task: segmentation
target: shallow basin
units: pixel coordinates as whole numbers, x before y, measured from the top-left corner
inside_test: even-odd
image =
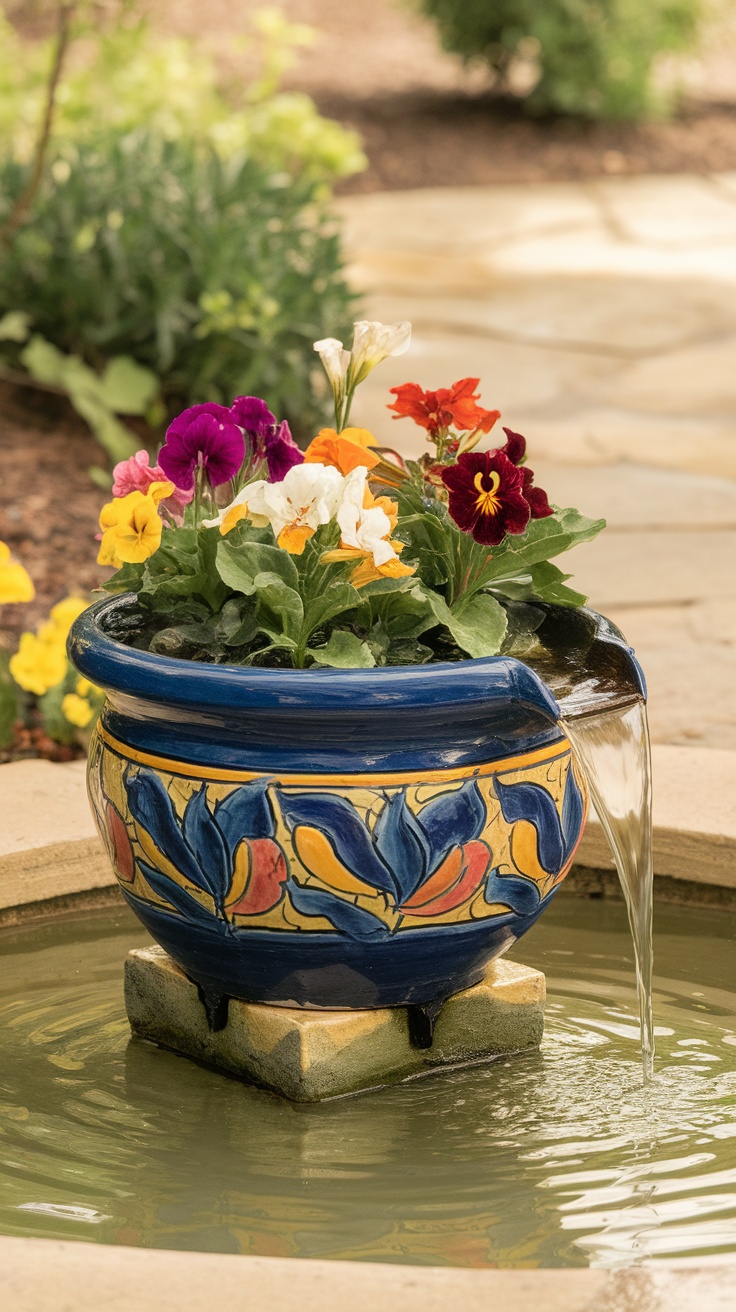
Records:
[[[122,959],[129,948],[149,941],[128,910],[95,912],[0,933],[0,1230],[7,1233],[164,1248],[476,1267],[623,1265],[642,1259],[724,1254],[736,1249],[736,1001],[732,930],[724,911],[660,906],[657,913],[655,1000],[659,1054],[654,1086],[642,1090],[630,937],[622,904],[562,896],[514,954],[548,974],[547,1034],[539,1054],[429,1077],[355,1098],[299,1107],[129,1037],[122,1001]]]

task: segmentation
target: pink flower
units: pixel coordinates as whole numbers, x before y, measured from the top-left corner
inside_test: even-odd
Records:
[[[123,497],[134,491],[140,491],[145,495],[153,482],[167,481],[167,476],[158,464],[151,467],[147,450],[140,450],[128,459],[117,463],[113,470],[113,481],[112,495],[116,498]],[[171,496],[160,503],[176,521],[182,519],[184,507],[192,500],[194,490],[185,490],[177,487]]]

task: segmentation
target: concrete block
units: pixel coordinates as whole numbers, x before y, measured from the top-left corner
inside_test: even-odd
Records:
[[[422,1050],[411,1044],[407,1008],[354,1011],[327,1011],[278,1007],[230,1000],[226,1025],[221,1031],[210,1031],[197,988],[159,946],[131,951],[125,965],[125,1002],[133,1034],[276,1091],[296,1101],[311,1102],[355,1092],[420,1074],[444,1065],[456,1065],[537,1048],[542,1038],[546,979],[542,973],[522,965],[501,960],[493,961],[481,983],[448,999],[436,1021],[431,1047]]]

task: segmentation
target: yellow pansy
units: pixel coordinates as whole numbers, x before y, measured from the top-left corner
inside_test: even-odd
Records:
[[[37,634],[26,632],[21,635],[18,651],[10,658],[9,669],[13,678],[23,690],[41,696],[60,683],[67,673],[67,661],[65,639],[53,624],[42,625]]]
[[[163,524],[158,512],[158,503],[173,494],[175,484],[164,481],[152,483],[145,494],[136,490],[123,497],[114,499],[102,508],[99,523],[103,533],[97,560],[99,564],[118,567],[123,563],[142,563],[160,547]]]
[[[76,618],[88,608],[89,602],[82,597],[70,595],[51,608],[50,619],[57,629],[66,636]]]
[[[0,603],[13,603],[28,602],[34,599],[35,593],[34,585],[26,569],[20,564],[13,561],[10,550],[6,543],[0,541]]]
[[[102,691],[99,687],[86,678],[80,677],[77,681],[75,687],[76,693],[81,697],[85,697],[90,694],[101,695]]]
[[[67,693],[61,701],[61,710],[67,720],[76,727],[85,728],[91,721],[95,713],[89,702],[83,697],[75,693]]]

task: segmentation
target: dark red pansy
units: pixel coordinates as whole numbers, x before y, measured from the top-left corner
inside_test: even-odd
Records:
[[[481,544],[491,546],[499,545],[507,534],[520,534],[525,531],[531,516],[530,506],[523,493],[523,471],[515,466],[501,450],[483,452],[468,452],[460,455],[456,464],[442,471],[442,479],[449,492],[449,512],[456,524]]]
[[[503,427],[503,431],[506,435],[507,441],[504,447],[500,448],[510,461],[517,466],[522,464],[526,456],[526,439],[521,435],[506,427]]]
[[[523,480],[522,491],[525,498],[529,504],[532,518],[536,519],[550,516],[554,513],[545,491],[534,486],[534,472],[524,465],[522,469]],[[503,430],[507,437],[507,443],[501,450],[513,464],[521,467],[526,457],[526,438],[504,426]]]
[[[554,513],[553,508],[549,503],[547,493],[542,489],[533,486],[534,474],[528,467],[523,467],[521,471],[523,479],[522,489],[523,494],[529,505],[532,519],[537,519],[550,516]]]

